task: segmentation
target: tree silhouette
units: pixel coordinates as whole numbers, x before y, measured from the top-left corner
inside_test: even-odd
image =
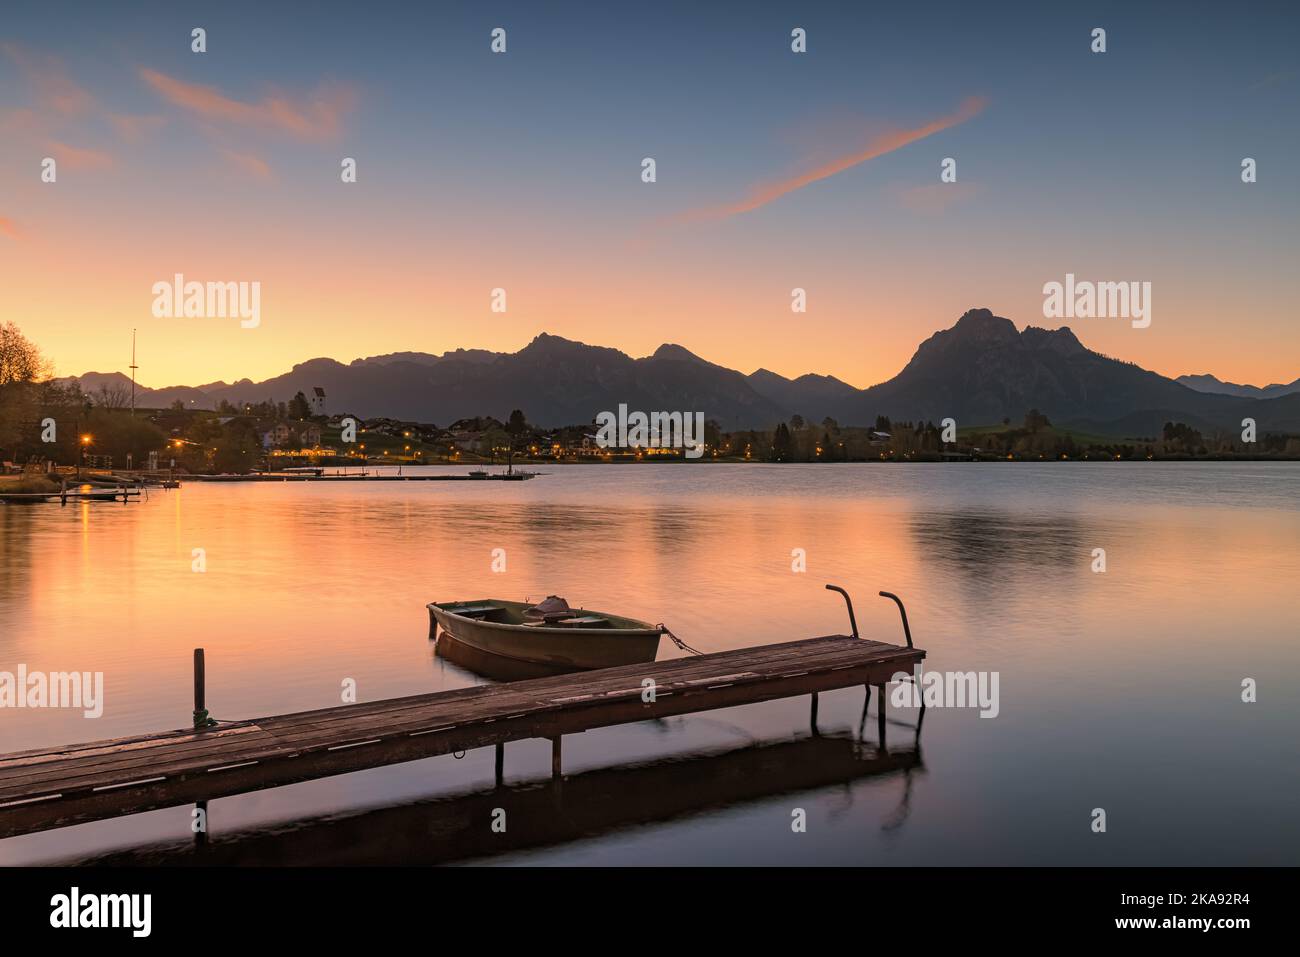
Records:
[[[771,456],[774,462],[786,462],[790,460],[792,447],[790,430],[785,423],[780,423],[774,432]]]
[[[288,408],[289,417],[300,420],[308,418],[311,413],[310,406],[303,392],[299,391],[289,403]]]

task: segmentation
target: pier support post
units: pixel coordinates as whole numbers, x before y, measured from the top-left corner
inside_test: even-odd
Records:
[[[504,757],[504,743],[497,743],[495,746],[495,785],[500,788],[503,783]]]
[[[886,747],[886,718],[887,686],[883,684],[879,686],[879,696],[877,705],[878,719],[878,728],[879,746],[883,751]]]
[[[201,812],[201,828],[195,831],[194,842],[196,848],[205,848],[208,842],[208,827],[209,823],[208,806],[208,802],[204,800],[196,802],[195,808]]]
[[[861,738],[864,731],[871,699],[871,686],[869,683],[864,685],[865,691],[864,703],[859,728],[859,737]]]
[[[561,778],[562,774],[562,736],[557,736],[551,739],[552,743],[552,777],[557,780]]]
[[[819,696],[817,692],[813,692],[811,695],[810,720],[811,731],[815,736],[818,732],[817,726],[819,703]]]

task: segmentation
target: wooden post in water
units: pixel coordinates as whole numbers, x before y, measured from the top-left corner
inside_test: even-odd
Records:
[[[878,714],[878,726],[879,746],[883,751],[886,747],[886,708],[887,686],[882,683],[879,687],[879,694],[877,706]]]
[[[196,647],[193,658],[194,676],[194,702],[193,723],[195,730],[204,730],[208,724],[208,717],[205,705],[205,669],[204,650]],[[195,832],[195,844],[197,849],[207,845],[208,806],[206,800],[196,802],[196,808],[200,813],[201,828]]]
[[[811,731],[815,736],[818,732],[817,725],[819,702],[819,696],[817,692],[811,693],[811,708],[810,719]]]
[[[562,775],[561,747],[562,736],[557,736],[552,739],[552,775],[553,779],[560,779]]]
[[[193,723],[195,730],[206,729],[208,717],[205,704],[205,671],[204,648],[195,648],[193,655],[194,683],[194,700]]]
[[[495,746],[495,783],[497,787],[502,786],[503,782],[504,756],[504,743],[497,743]]]

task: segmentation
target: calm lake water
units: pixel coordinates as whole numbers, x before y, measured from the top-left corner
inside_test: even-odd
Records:
[[[192,648],[207,648],[209,710],[226,720],[340,705],[342,681],[354,678],[361,701],[459,687],[484,680],[433,654],[425,603],[456,598],[565,596],[573,603],[667,624],[687,642],[707,652],[849,630],[842,600],[822,587],[829,581],[850,589],[864,636],[902,643],[897,610],[876,591],[901,594],[929,670],[999,672],[1000,714],[990,721],[974,710],[928,709],[918,749],[910,729],[917,712],[891,709],[885,751],[877,746],[875,707],[860,736],[861,688],[822,694],[818,737],[810,735],[807,697],[589,732],[564,739],[565,784],[549,786],[549,743],[535,740],[506,746],[506,790],[494,792],[491,748],[211,802],[209,860],[250,863],[485,861],[516,864],[1297,864],[1300,855],[1300,465],[1277,463],[978,464],[974,465],[737,465],[555,466],[526,483],[192,484],[129,504],[0,506],[0,670],[103,671],[106,703],[101,719],[55,710],[0,710],[0,752],[180,727],[190,721]],[[187,807],[0,841],[0,863],[193,861]],[[511,814],[507,836],[490,832],[492,807]],[[1091,832],[1092,808],[1106,809],[1107,833]],[[1245,677],[1258,680],[1258,702],[1240,700]],[[807,573],[792,573],[792,549],[806,550]],[[793,809],[807,812],[807,833],[791,831]],[[191,571],[193,548],[206,550],[206,573]],[[1093,573],[1093,549],[1105,548],[1107,572]],[[491,570],[496,548],[506,549],[506,572]],[[681,654],[665,640],[659,657]]]

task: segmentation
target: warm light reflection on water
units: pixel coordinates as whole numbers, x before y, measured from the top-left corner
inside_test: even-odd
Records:
[[[105,715],[94,722],[64,711],[0,711],[0,751],[179,727],[190,717],[190,649],[207,648],[209,710],[225,719],[339,705],[341,682],[355,678],[362,700],[439,690],[481,680],[432,655],[425,602],[488,595],[523,599],[561,593],[571,602],[666,624],[705,651],[846,631],[843,603],[823,583],[848,587],[866,636],[902,641],[895,608],[874,595],[883,588],[903,595],[929,668],[1001,672],[1001,715],[990,722],[969,711],[928,713],[918,769],[860,775],[836,770],[843,754],[815,744],[753,753],[770,790],[705,792],[724,762],[644,773],[679,790],[697,780],[708,815],[629,804],[623,817],[518,850],[512,859],[554,862],[917,863],[1293,863],[1300,852],[1297,635],[1300,571],[1300,468],[1289,464],[1101,463],[915,466],[554,466],[528,483],[191,484],[135,502],[0,507],[0,669],[104,671]],[[239,830],[264,861],[281,853],[268,823],[385,805],[368,827],[422,827],[419,806],[407,816],[390,806],[490,787],[490,749],[213,802],[213,844]],[[807,698],[580,734],[565,743],[568,772],[786,740],[807,731]],[[0,842],[0,863],[89,858],[123,846],[185,847],[189,811],[181,808]],[[821,730],[856,734],[861,690],[822,695]],[[507,781],[545,778],[550,754],[544,741],[509,746]],[[438,859],[440,845],[411,841],[375,850],[377,860]],[[770,768],[821,763],[825,776],[784,778]],[[790,834],[792,806],[809,809],[809,833]],[[1110,832],[1090,834],[1089,811],[1107,807]],[[1240,680],[1258,678],[1260,703],[1240,703]],[[446,805],[453,820],[477,807],[469,796]],[[806,549],[808,574],[791,573],[793,548]],[[1093,548],[1107,549],[1107,574],[1091,572]],[[492,549],[506,549],[507,573],[491,572]],[[207,572],[191,571],[192,549],[205,550]]]

